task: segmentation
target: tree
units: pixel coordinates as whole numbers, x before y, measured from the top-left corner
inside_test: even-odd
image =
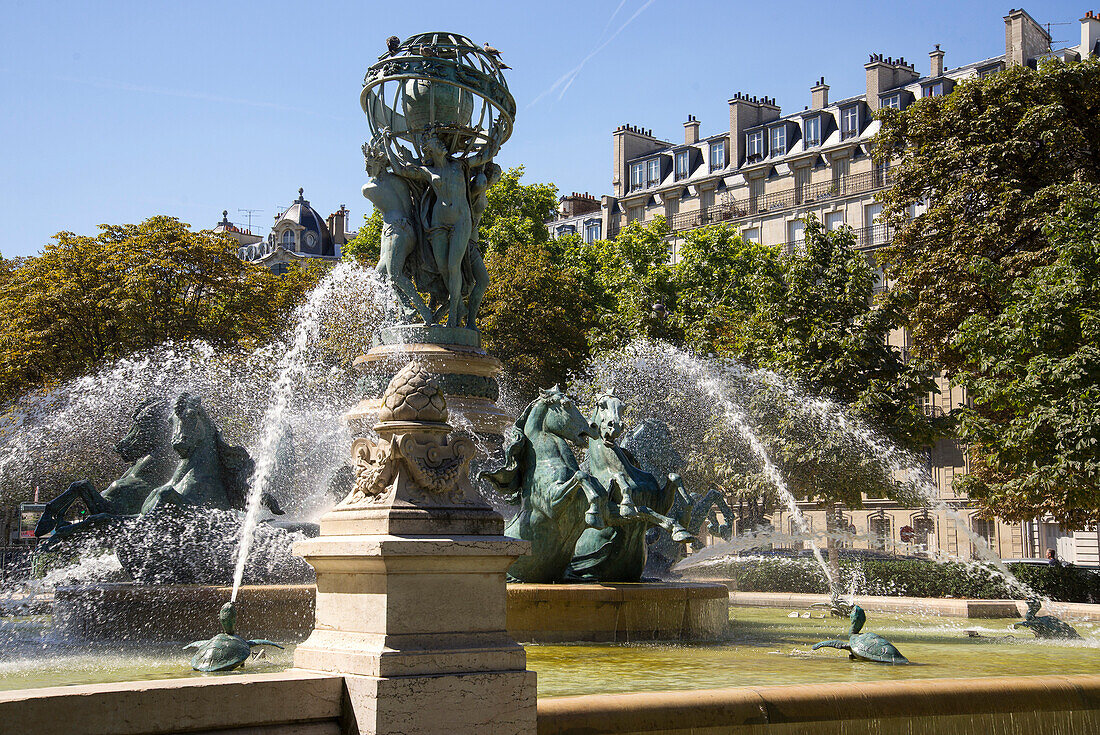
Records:
[[[1100,186],[1079,184],[1067,188],[1061,207],[1049,220],[1041,235],[1055,253],[1054,261],[1013,280],[1008,277],[1011,267],[990,265],[981,284],[1003,305],[997,315],[975,314],[962,323],[954,341],[973,406],[963,411],[961,436],[969,443],[972,473],[960,480],[960,488],[991,513],[1016,522],[1049,515],[1068,528],[1080,528],[1100,516],[1100,238]]]
[[[487,205],[479,225],[479,239],[486,251],[504,252],[518,245],[524,247],[538,243],[546,243],[550,238],[545,223],[554,213],[558,204],[557,189],[553,184],[522,184],[520,180],[525,172],[521,166],[504,171],[499,181],[486,192]]]
[[[264,269],[244,263],[235,255],[235,242],[224,235],[207,230],[194,232],[174,217],[155,216],[137,225],[103,225],[95,238],[62,231],[38,256],[30,257],[0,277],[0,307],[8,317],[0,327],[0,398],[11,398],[27,390],[79,374],[106,360],[145,350],[167,341],[201,339],[217,345],[249,347],[268,341],[282,329],[285,316],[321,275],[314,267],[294,268],[284,280]]]
[[[1092,59],[1078,63],[1044,62],[1035,70],[1016,65],[986,78],[960,82],[949,95],[921,99],[901,112],[888,108],[880,111],[882,126],[875,139],[874,158],[881,163],[900,160],[884,198],[884,216],[896,230],[887,257],[896,295],[903,303],[915,353],[940,362],[953,372],[961,361],[952,341],[961,324],[974,313],[994,318],[1002,308],[1003,289],[992,288],[986,273],[993,269],[1011,282],[1052,261],[1055,256],[1042,226],[1046,213],[1057,210],[1071,182],[1100,183],[1100,61]]]
[[[483,306],[480,323],[486,349],[506,365],[508,375],[515,380],[522,398],[533,396],[537,389],[565,383],[570,373],[588,360],[589,350],[585,335],[595,317],[592,300],[572,274],[555,263],[550,251],[541,242],[510,246],[506,252],[490,251],[485,262],[491,279]]]
[[[381,250],[381,235],[383,227],[382,213],[373,209],[370,215],[364,215],[364,224],[359,230],[356,237],[344,244],[341,249],[342,257],[355,260],[361,264],[372,267],[378,262]]]
[[[680,259],[675,268],[674,282],[677,293],[676,314],[681,323],[686,341],[700,353],[716,352],[719,333],[729,324],[754,310],[760,289],[774,286],[778,281],[780,257],[777,249],[742,239],[736,229],[725,223],[688,232],[680,251]]]
[[[897,326],[899,316],[890,302],[874,299],[875,269],[857,249],[851,229],[828,232],[811,216],[805,224],[805,251],[782,255],[774,267],[766,256],[750,281],[755,300],[751,313],[736,313],[717,331],[716,344],[719,353],[735,357],[752,367],[775,371],[807,393],[842,403],[854,416],[907,449],[928,445],[946,427],[922,414],[916,399],[936,389],[930,375],[904,361],[899,351],[886,342],[891,330]],[[796,495],[859,507],[863,492],[874,497],[895,496],[905,488],[895,482],[888,467],[856,437],[831,425],[827,419],[806,410],[801,395],[789,393],[784,385],[748,382],[741,402]]]

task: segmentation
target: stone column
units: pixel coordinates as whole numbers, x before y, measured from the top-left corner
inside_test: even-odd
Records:
[[[469,464],[476,450],[469,439],[451,436],[446,401],[435,378],[415,359],[395,376],[385,391],[374,436],[355,440],[356,484],[350,495],[321,519],[320,537],[297,543],[294,550],[315,568],[317,576],[316,622],[313,634],[294,651],[296,668],[345,674],[351,732],[387,734],[406,733],[533,733],[535,729],[535,673],[526,670],[525,651],[506,633],[506,569],[529,548],[528,542],[503,537],[503,519],[480,498],[469,482]]]

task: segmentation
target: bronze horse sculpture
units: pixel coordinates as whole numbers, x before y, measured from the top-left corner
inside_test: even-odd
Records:
[[[162,424],[156,412],[163,409],[163,402],[146,402],[136,411],[134,428],[119,445],[118,451],[126,458],[137,457],[130,469],[100,496],[88,480],[78,481],[49,503],[35,530],[36,537],[55,532],[48,543],[53,545],[81,530],[107,522],[145,515],[160,507],[168,505],[225,510],[243,510],[247,504],[248,486],[255,465],[244,448],[228,444],[203,406],[199,396],[184,392],[175,401],[171,418],[171,442],[162,446],[157,442]],[[78,499],[84,501],[93,515],[78,523],[66,524],[63,519],[65,512]],[[159,453],[169,445],[179,457],[176,466],[167,482],[158,486],[151,484],[171,461]],[[266,493],[260,502],[275,514],[282,513],[274,497]]]
[[[530,541],[532,545],[531,553],[518,559],[508,570],[510,581],[541,583],[562,581],[579,538],[586,527],[602,528],[608,519],[607,496],[605,489],[588,473],[581,470],[570,446],[597,434],[596,429],[586,420],[570,397],[555,387],[544,391],[526,407],[514,424],[514,435],[505,449],[505,466],[494,472],[480,474],[512,504],[520,506],[518,513],[506,526],[505,535]]]
[[[679,497],[691,503],[677,474],[668,474],[662,483],[652,474],[640,468],[632,454],[617,443],[624,430],[622,400],[611,394],[600,394],[590,423],[598,428],[599,436],[588,438],[588,471],[606,489],[611,503],[618,502],[620,519],[605,528],[585,528],[576,545],[568,574],[573,579],[598,582],[636,582],[641,580],[647,557],[646,530],[652,526],[664,529],[676,543],[682,544],[692,540],[692,534],[668,514]]]

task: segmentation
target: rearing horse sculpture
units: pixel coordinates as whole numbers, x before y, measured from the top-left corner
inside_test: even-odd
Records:
[[[545,583],[562,581],[578,538],[586,526],[603,528],[608,513],[606,491],[586,472],[581,471],[568,442],[576,444],[597,433],[569,397],[556,387],[542,391],[539,397],[527,406],[514,423],[515,435],[505,449],[505,466],[498,471],[480,474],[500,491],[508,502],[520,505],[519,513],[506,525],[505,535],[530,541],[532,545],[531,554],[518,558],[508,571],[509,580],[522,582]]]
[[[649,526],[657,526],[667,531],[677,543],[687,543],[693,536],[676,521],[666,515],[679,495],[686,496],[678,475],[668,474],[663,486],[655,476],[639,468],[633,456],[616,443],[624,430],[621,400],[609,393],[597,396],[592,422],[599,430],[599,436],[588,438],[588,469],[606,489],[611,502],[619,503],[619,515],[623,520],[603,529],[590,528],[584,530],[576,546],[574,557],[569,566],[570,577],[586,581],[607,582],[636,582],[641,580],[646,561],[646,531]]]
[[[137,515],[151,492],[170,475],[173,454],[167,438],[168,416],[166,401],[155,398],[142,402],[133,414],[133,424],[129,432],[114,447],[115,452],[131,465],[123,475],[104,490],[102,494],[96,491],[91,481],[85,479],[73,483],[60,495],[47,503],[44,512],[35,528],[35,536],[41,536],[53,532],[59,538],[116,517]],[[89,512],[89,517],[71,525],[63,520],[66,512],[78,500],[83,501]]]

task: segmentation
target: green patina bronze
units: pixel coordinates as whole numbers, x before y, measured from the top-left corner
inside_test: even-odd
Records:
[[[849,651],[849,658],[881,663],[900,665],[909,664],[909,660],[903,655],[888,640],[877,634],[860,632],[866,621],[866,614],[859,605],[853,606],[850,616],[851,624],[849,640],[830,640],[822,641],[813,645],[812,650],[816,650],[823,647],[830,647]]]
[[[1080,639],[1081,637],[1077,630],[1057,617],[1049,615],[1039,616],[1037,614],[1042,604],[1041,600],[1033,597],[1027,601],[1028,609],[1024,620],[1013,624],[1013,628],[1025,628],[1030,630],[1034,633],[1036,638],[1047,639]]]
[[[433,325],[445,320],[451,328],[476,329],[476,316],[489,282],[479,245],[478,224],[487,204],[486,191],[501,176],[501,168],[491,161],[510,136],[517,107],[501,71],[506,67],[495,49],[480,47],[458,33],[421,33],[404,40],[389,38],[388,51],[367,71],[360,100],[372,132],[372,139],[362,147],[371,179],[362,191],[381,214],[384,222],[377,273],[393,286],[405,322]]]
[[[505,449],[505,464],[499,471],[479,474],[499,491],[509,503],[520,506],[518,513],[506,526],[505,535],[531,541],[531,552],[517,560],[508,571],[509,580],[522,582],[546,583],[563,581],[577,542],[586,527],[603,528],[609,519],[606,490],[587,472],[581,470],[570,447],[598,434],[597,430],[586,420],[571,398],[555,387],[541,392],[540,396],[527,406],[514,423],[512,436]]]
[[[117,520],[148,514],[158,507],[169,505],[243,511],[254,464],[246,449],[228,444],[203,406],[200,397],[184,392],[174,402],[169,431],[165,431],[165,405],[163,401],[146,401],[135,413],[134,426],[115,449],[134,464],[101,495],[87,479],[75,482],[62,494],[49,502],[35,529],[35,535],[40,537],[53,532],[45,547],[53,546],[78,532]],[[77,500],[83,500],[92,515],[77,523],[65,523],[64,514]],[[278,504],[270,494],[265,494],[262,503],[274,513],[281,514]],[[167,472],[172,465],[169,448],[174,449],[177,459],[173,471]]]
[[[610,504],[618,504],[618,517],[603,529],[585,528],[578,539],[567,575],[573,579],[592,582],[637,582],[641,580],[647,557],[646,532],[649,527],[658,527],[667,532],[675,543],[684,544],[692,539],[692,534],[668,515],[677,497],[690,504],[678,475],[668,474],[663,486],[654,475],[639,468],[631,453],[617,444],[624,429],[621,400],[611,394],[602,394],[597,397],[591,424],[598,429],[599,436],[588,438],[588,470],[606,490]]]
[[[219,620],[223,628],[223,632],[208,640],[195,641],[184,646],[184,650],[194,648],[198,649],[191,661],[191,665],[194,670],[202,672],[228,671],[239,667],[247,661],[253,647],[262,645],[271,646],[282,649],[281,645],[265,639],[246,640],[235,634],[236,610],[233,602],[227,602],[219,612]]]

